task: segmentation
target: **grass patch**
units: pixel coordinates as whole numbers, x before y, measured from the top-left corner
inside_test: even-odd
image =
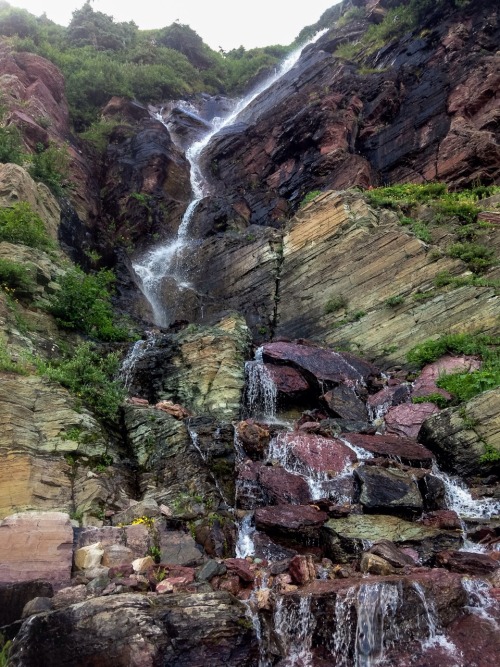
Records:
[[[304,196],[299,205],[300,208],[304,207],[314,199],[321,194],[322,190],[313,190],[315,191],[311,191]]]
[[[31,155],[31,163],[28,168],[28,172],[34,180],[44,182],[55,195],[60,196],[64,193],[64,189],[67,185],[66,176],[68,172],[70,159],[68,151],[66,147],[61,147],[54,143],[50,143],[47,147],[39,142],[36,147],[36,152]]]
[[[500,291],[500,280],[487,280],[489,279],[477,275],[461,276],[452,276],[448,271],[444,271],[437,274],[434,280],[435,287],[442,287],[450,285],[457,288],[465,286],[488,287],[495,289],[496,292]]]
[[[415,404],[425,403],[427,402],[434,403],[438,407],[442,409],[447,407],[449,403],[447,398],[441,394],[437,393],[433,393],[424,396],[416,397],[412,397],[412,403]]]
[[[35,288],[35,282],[31,272],[27,266],[18,264],[18,263],[8,259],[4,259],[0,258],[0,285],[8,294],[12,292],[17,293],[29,293]]]
[[[400,295],[394,295],[385,300],[384,305],[390,308],[395,308],[403,303],[404,303],[404,297]]]

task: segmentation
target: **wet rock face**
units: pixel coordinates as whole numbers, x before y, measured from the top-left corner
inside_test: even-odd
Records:
[[[208,149],[207,163],[215,163],[218,169],[212,176],[219,192],[224,190],[229,200],[240,197],[242,189],[254,223],[278,225],[287,206],[296,207],[305,193],[317,189],[376,184],[381,177],[388,182],[399,182],[410,176],[415,180],[446,180],[458,186],[482,179],[492,183],[499,174],[490,164],[499,162],[499,152],[490,129],[495,123],[494,104],[498,65],[498,26],[495,18],[490,20],[491,4],[482,1],[473,11],[434,16],[428,34],[420,38],[416,35],[391,44],[373,56],[377,72],[362,75],[354,64],[341,61],[330,53],[339,45],[328,33],[310,48],[298,66],[261,98],[254,101],[240,119],[242,124],[216,136]],[[481,45],[476,39],[482,34]]]
[[[386,469],[367,465],[357,468],[355,473],[361,485],[360,501],[366,512],[378,512],[382,511],[410,516],[423,510],[423,501],[417,485],[411,475],[396,469]]]
[[[217,667],[223,663],[231,667],[251,667],[257,659],[258,651],[256,639],[247,623],[244,606],[227,593],[221,592],[202,595],[180,596],[159,596],[153,601],[146,596],[137,594],[125,594],[91,599],[67,609],[33,617],[22,628],[17,638],[11,657],[12,665],[29,667],[41,664],[75,664],[74,651],[78,645],[78,660],[101,667],[128,667],[132,665],[151,667],[158,664],[206,666]],[[131,632],[130,628],[141,628],[140,633]]]

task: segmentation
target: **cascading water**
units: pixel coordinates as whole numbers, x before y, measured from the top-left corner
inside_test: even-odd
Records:
[[[445,487],[446,501],[448,508],[455,511],[460,517],[475,518],[489,518],[500,515],[500,500],[493,498],[484,498],[481,500],[475,500],[463,482],[452,478],[438,468],[437,464],[433,465],[432,473],[443,482]]]
[[[313,632],[316,624],[315,616],[311,612],[311,596],[301,596],[298,603],[292,598],[279,597],[276,603],[274,618],[274,628],[282,644],[285,657],[281,664],[285,667],[310,667],[312,659],[311,649]]]
[[[276,417],[277,401],[277,389],[263,362],[263,350],[260,346],[255,353],[255,359],[245,363],[246,390],[246,401],[248,413],[254,418],[267,423],[275,421]]]
[[[213,121],[212,128],[199,140],[193,143],[186,151],[186,156],[190,165],[190,177],[192,198],[183,216],[175,239],[148,252],[133,263],[133,268],[139,280],[139,287],[151,306],[154,323],[160,326],[167,326],[170,318],[164,307],[161,290],[164,279],[168,276],[174,281],[177,291],[191,288],[182,266],[182,254],[189,246],[189,229],[192,216],[202,199],[209,194],[207,183],[204,177],[200,158],[204,150],[219,131],[234,124],[242,112],[261,94],[292,69],[297,62],[304,48],[318,39],[326,31],[320,31],[306,44],[293,51],[284,61],[279,69],[259,86],[236,104],[232,112],[224,118],[218,118]]]
[[[134,378],[134,372],[138,363],[146,354],[150,350],[155,347],[156,335],[155,331],[145,331],[146,339],[141,339],[135,342],[122,363],[119,373],[119,377],[123,383],[125,389],[129,390]]]

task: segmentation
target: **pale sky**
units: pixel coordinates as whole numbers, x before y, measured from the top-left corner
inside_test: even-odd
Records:
[[[276,44],[290,44],[304,26],[314,24],[326,9],[341,0],[247,0],[243,2],[236,0],[94,0],[92,5],[95,10],[113,16],[116,21],[134,21],[140,29],[162,28],[177,20],[191,27],[214,49],[222,48],[227,51],[242,45],[246,48]],[[38,17],[45,12],[50,19],[61,25],[68,25],[74,10],[82,7],[86,0],[6,0],[13,6],[22,7]]]

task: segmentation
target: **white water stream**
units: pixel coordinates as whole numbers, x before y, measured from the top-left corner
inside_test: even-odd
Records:
[[[182,253],[186,251],[190,244],[189,229],[191,220],[198,205],[209,193],[207,183],[202,170],[201,155],[213,137],[223,129],[233,125],[244,110],[262,93],[268,89],[293,68],[299,59],[304,48],[318,39],[326,30],[316,33],[310,41],[293,51],[273,74],[245,97],[239,100],[230,114],[224,118],[215,118],[212,123],[212,128],[200,139],[192,144],[185,153],[190,165],[190,177],[192,198],[182,218],[176,238],[149,251],[133,263],[133,268],[138,278],[140,288],[150,305],[155,325],[166,327],[169,323],[169,314],[165,309],[162,296],[162,283],[167,276],[173,279],[178,291],[189,289],[190,285],[182,265]]]

